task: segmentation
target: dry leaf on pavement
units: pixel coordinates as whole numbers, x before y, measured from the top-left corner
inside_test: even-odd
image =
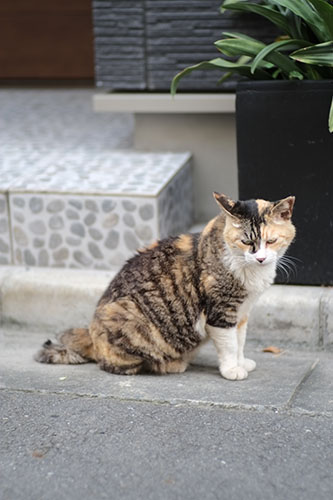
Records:
[[[274,354],[281,354],[282,350],[279,348],[275,346],[270,346],[265,348],[261,351],[266,352],[268,352]]]

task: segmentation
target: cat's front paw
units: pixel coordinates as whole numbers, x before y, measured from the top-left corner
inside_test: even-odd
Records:
[[[256,362],[254,360],[247,358],[245,358],[241,366],[245,367],[244,368],[247,372],[251,372],[251,371],[255,370],[256,366]]]
[[[247,370],[244,368],[240,366],[234,366],[234,367],[226,369],[221,368],[220,372],[223,377],[229,380],[242,380],[247,378],[248,374]]]

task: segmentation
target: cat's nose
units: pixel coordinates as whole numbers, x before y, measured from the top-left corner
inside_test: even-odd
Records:
[[[259,263],[263,263],[266,259],[266,257],[257,257],[256,259]]]

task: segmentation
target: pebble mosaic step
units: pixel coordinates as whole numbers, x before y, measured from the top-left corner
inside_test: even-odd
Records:
[[[4,160],[0,164],[0,264],[80,268],[107,269],[120,265],[139,248],[149,245],[156,239],[187,231],[193,222],[192,197],[192,179],[189,153],[151,153],[94,151],[83,148],[60,156],[44,154],[47,160],[24,165],[9,163]]]

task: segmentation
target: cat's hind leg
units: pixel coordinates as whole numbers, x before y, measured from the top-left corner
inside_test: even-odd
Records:
[[[182,358],[170,360],[164,363],[164,369],[163,373],[181,373],[185,372],[191,362],[196,356],[202,344],[190,351],[182,355]],[[208,340],[208,337],[205,339]]]
[[[125,374],[135,374],[143,371],[153,372],[159,374],[181,372],[185,370],[188,364],[175,348],[165,340],[156,325],[145,315],[137,304],[128,298],[122,298],[117,301],[102,303],[98,306],[94,319],[90,327],[90,331],[93,339],[97,357],[101,368],[112,373]]]
[[[172,374],[179,373],[183,373],[185,372],[187,368],[189,363],[184,360],[180,359],[178,360],[172,360],[164,363],[160,368],[159,373],[167,373]]]
[[[105,324],[95,317],[90,327],[95,346],[96,356],[96,360],[100,368],[107,372],[122,375],[134,375],[138,373],[142,370],[144,361],[141,356],[128,353],[128,345],[126,345],[126,336],[119,331],[111,330],[107,328]]]
[[[118,359],[118,363],[114,362],[110,362],[109,358],[108,360],[103,359],[98,363],[100,368],[105,371],[111,373],[121,375],[135,375],[141,372],[144,368],[142,360],[131,362],[125,362],[124,359],[121,363]]]

